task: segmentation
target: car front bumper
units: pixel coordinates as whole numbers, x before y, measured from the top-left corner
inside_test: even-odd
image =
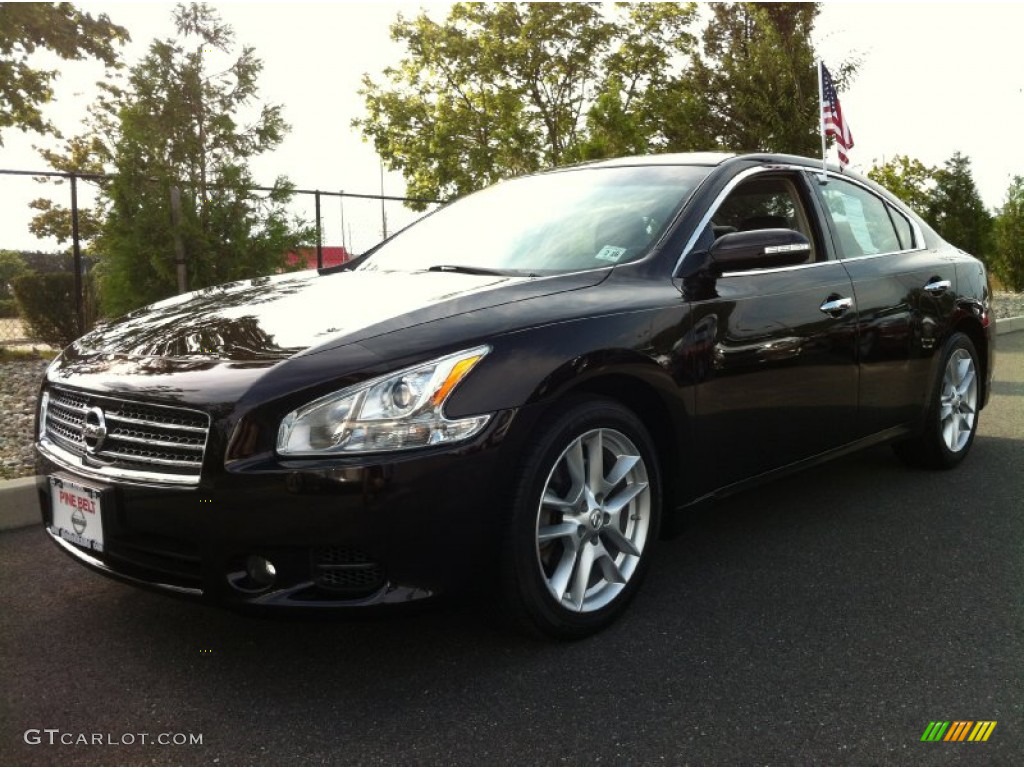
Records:
[[[257,471],[219,471],[193,488],[152,487],[125,483],[102,483],[40,458],[38,491],[44,525],[55,545],[87,567],[127,583],[225,605],[330,608],[402,603],[455,591],[473,590],[491,576],[505,497],[499,489],[509,487],[516,448],[509,434],[514,412],[504,412],[473,442],[440,450],[372,458],[355,464],[350,457],[333,466],[277,465]],[[103,529],[103,552],[82,548],[53,529],[51,475],[98,491]],[[272,564],[273,578],[268,583],[266,563]]]

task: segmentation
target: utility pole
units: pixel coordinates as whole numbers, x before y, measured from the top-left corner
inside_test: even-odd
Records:
[[[345,228],[344,203],[344,190],[339,190],[340,216],[342,243],[342,247],[345,253],[348,254],[346,239]]]
[[[79,217],[77,191],[77,176],[73,172],[70,177],[72,225],[73,260],[75,293],[75,304],[78,336],[86,332],[83,287],[83,268],[80,242]]]
[[[386,240],[388,236],[384,194],[384,174],[383,163],[381,159],[380,164],[380,184],[381,206],[383,240]]]
[[[171,219],[174,242],[178,294],[185,293],[187,289],[187,275],[185,257],[185,250],[181,230],[182,217],[181,206],[181,194],[179,186],[175,185],[170,188]]]

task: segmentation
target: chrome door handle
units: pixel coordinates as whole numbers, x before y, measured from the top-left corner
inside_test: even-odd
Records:
[[[834,317],[839,317],[847,311],[853,306],[853,299],[846,297],[829,297],[826,301],[821,304],[819,308],[821,312]]]
[[[951,288],[951,280],[935,280],[930,282],[924,286],[924,290],[933,294],[940,294]]]

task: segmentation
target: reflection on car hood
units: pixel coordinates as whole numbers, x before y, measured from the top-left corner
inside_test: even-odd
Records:
[[[86,355],[97,353],[147,357],[180,358],[212,358],[241,361],[280,360],[309,349],[357,341],[403,327],[540,294],[575,288],[560,278],[537,280],[543,285],[527,286],[531,278],[420,272],[342,272],[320,276],[314,271],[256,279],[213,287],[175,297],[141,309],[102,326],[75,343],[75,353]],[[592,274],[581,282],[595,284],[603,275]]]

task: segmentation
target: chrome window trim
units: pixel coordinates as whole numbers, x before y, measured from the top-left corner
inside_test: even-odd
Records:
[[[820,184],[822,170],[809,167],[789,164],[772,164],[748,169],[737,174],[721,191],[700,221],[685,246],[673,269],[672,275],[677,274],[682,264],[693,249],[697,241],[725,199],[740,183],[757,174],[784,171],[794,171],[816,176]],[[923,232],[914,217],[861,182],[843,174],[828,170],[824,175],[846,181],[857,186],[878,199],[884,204],[893,208],[907,219],[911,226],[915,241],[915,248],[844,258],[838,255],[835,259],[790,267],[724,273],[722,277],[732,275],[770,273],[834,262],[838,263],[859,259],[898,255],[926,250]]]
[[[923,247],[921,248],[905,249],[897,251],[889,251],[876,254],[868,254],[846,258],[837,259],[839,261],[845,263],[856,261],[889,257],[905,254],[916,253],[927,249]]]
[[[734,177],[719,194],[701,219],[684,248],[682,253],[674,266],[672,274],[676,275],[684,260],[690,253],[701,235],[710,222],[713,216],[726,198],[738,184],[756,174],[765,172],[771,169],[783,169],[783,166],[762,167],[758,166],[741,172]]]
[[[779,267],[723,272],[720,278],[739,276],[757,275],[793,271],[819,267],[840,265],[842,263],[837,260],[824,261]]]

